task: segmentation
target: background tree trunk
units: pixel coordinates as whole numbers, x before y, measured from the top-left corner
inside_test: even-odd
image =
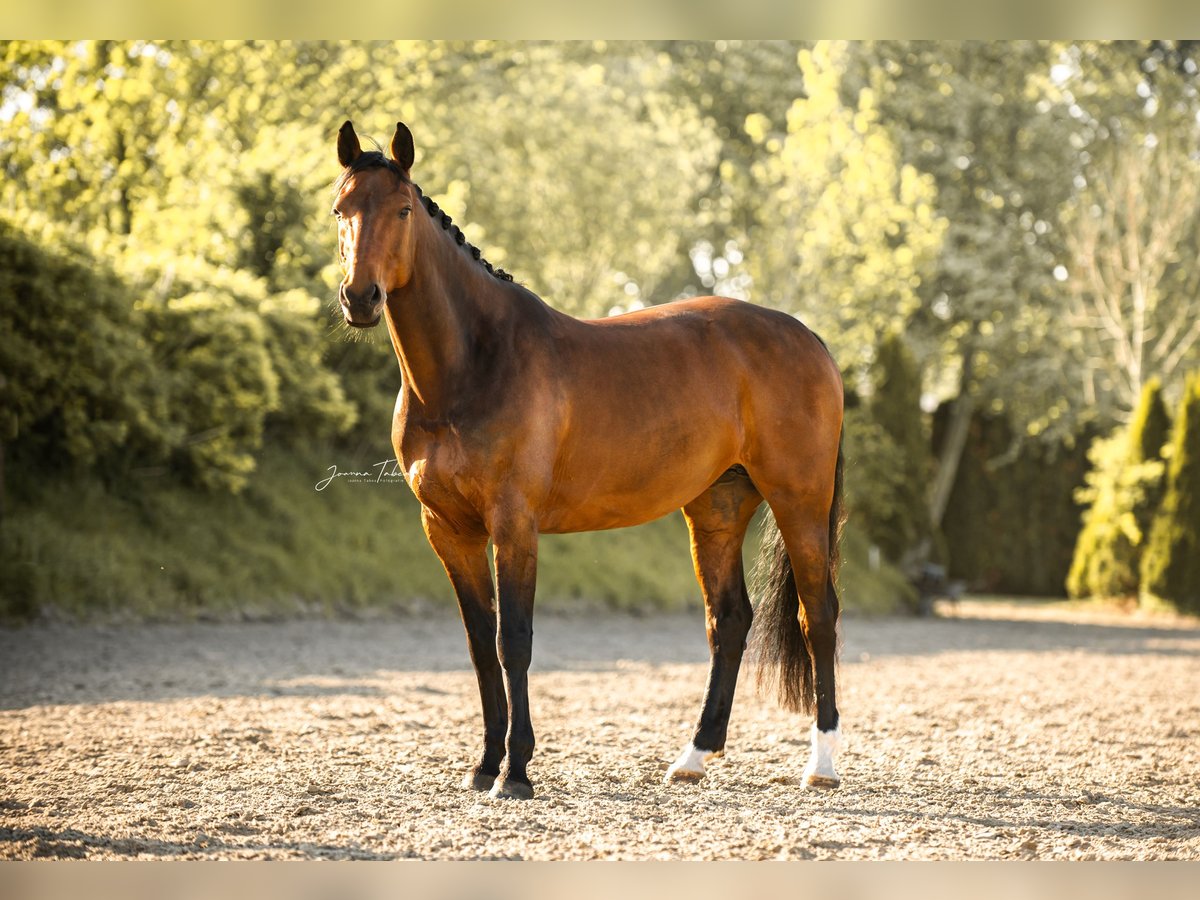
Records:
[[[973,351],[968,347],[963,360],[959,394],[952,407],[948,429],[939,454],[930,497],[930,519],[932,527],[936,530],[940,528],[966,443],[972,417],[975,410],[975,401],[970,392],[973,364]]]

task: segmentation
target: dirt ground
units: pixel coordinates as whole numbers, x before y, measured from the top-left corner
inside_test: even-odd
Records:
[[[744,677],[730,728],[728,751],[699,785],[663,785],[665,768],[688,739],[703,693],[707,656],[701,616],[539,618],[530,693],[539,745],[530,771],[538,794],[530,803],[492,801],[458,787],[482,731],[461,625],[448,615],[369,622],[103,627],[44,625],[0,632],[0,858],[854,859],[1200,859],[1200,630],[1193,624],[965,602],[936,620],[845,620],[840,685],[844,743],[839,763],[844,785],[834,792],[805,792],[799,778],[806,759],[808,723],[780,711]]]

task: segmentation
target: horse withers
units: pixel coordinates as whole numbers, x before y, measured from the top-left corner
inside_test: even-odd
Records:
[[[839,370],[821,341],[792,315],[716,296],[674,302],[600,320],[578,320],[555,310],[481,257],[447,216],[410,178],[415,146],[409,128],[399,122],[388,152],[364,151],[349,121],[336,139],[341,172],[333,205],[343,272],[338,298],[346,323],[357,328],[385,323],[403,375],[391,431],[394,451],[421,506],[423,528],[456,593],[478,681],[485,729],[482,754],[466,776],[465,785],[498,798],[532,798],[528,766],[535,746],[527,690],[539,535],[615,528],[642,524],[682,507],[690,532],[693,562],[705,603],[711,666],[704,703],[693,738],[666,772],[667,782],[701,779],[707,760],[723,752],[737,677],[753,615],[742,564],[742,543],[754,513],[765,499],[776,524],[764,547],[767,576],[755,633],[760,655],[786,707],[815,716],[805,785],[835,788],[839,721],[834,691],[839,602],[834,583],[841,499],[843,389]],[[495,580],[486,555],[492,541]]]

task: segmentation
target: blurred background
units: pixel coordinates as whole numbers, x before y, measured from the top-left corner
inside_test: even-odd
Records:
[[[847,388],[844,604],[860,612],[920,612],[937,592],[1112,598],[1200,613],[1200,95],[1200,42],[393,42],[8,42],[0,46],[0,616],[9,622],[46,617],[221,618],[408,610],[452,603],[445,577],[422,535],[415,501],[390,461],[390,416],[401,377],[385,333],[348,334],[332,302],[339,276],[330,206],[337,129],[344,120],[385,142],[402,119],[416,135],[415,181],[460,223],[471,243],[558,309],[596,318],[697,294],[719,293],[792,312],[825,338],[843,369]],[[701,605],[679,515],[634,530],[543,539],[538,601],[552,608],[671,608]]]

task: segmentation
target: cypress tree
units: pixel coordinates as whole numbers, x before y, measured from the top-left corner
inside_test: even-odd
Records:
[[[1162,475],[1161,450],[1169,432],[1170,420],[1162,396],[1161,380],[1153,377],[1145,384],[1128,426],[1110,437],[1097,440],[1089,453],[1094,467],[1088,476],[1089,488],[1084,491],[1089,504],[1079,536],[1067,583],[1068,591],[1072,596],[1132,597],[1139,591],[1141,560],[1148,530],[1161,497]]]
[[[1131,460],[1136,463],[1161,458],[1163,446],[1169,437],[1170,429],[1170,418],[1162,394],[1161,380],[1155,376],[1145,383],[1137,407],[1134,411],[1130,424],[1130,446]]]
[[[1122,496],[1128,499],[1136,528],[1137,541],[1132,542],[1130,564],[1133,572],[1139,579],[1142,559],[1154,517],[1162,501],[1165,484],[1165,467],[1162,462],[1164,446],[1170,436],[1171,420],[1162,396],[1162,381],[1155,376],[1145,384],[1131,423],[1129,440],[1131,465],[1123,484],[1125,488]]]
[[[1162,503],[1153,521],[1141,568],[1143,595],[1159,599],[1183,612],[1200,613],[1200,371],[1188,378],[1173,429],[1165,490]]]

